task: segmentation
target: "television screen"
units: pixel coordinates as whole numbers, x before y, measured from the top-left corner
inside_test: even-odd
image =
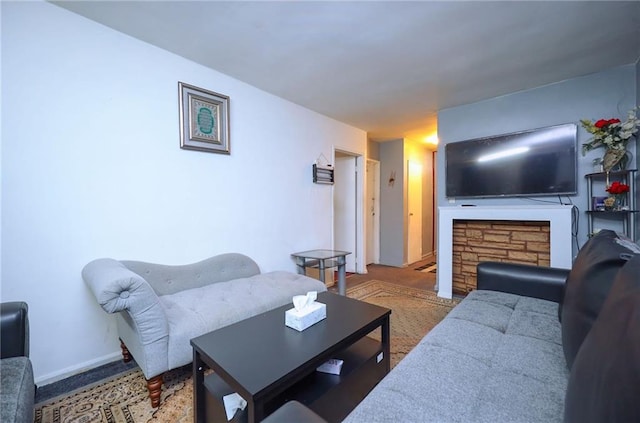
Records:
[[[577,126],[571,123],[534,130],[446,144],[445,150],[446,172],[446,197],[487,197],[569,195],[577,193]]]

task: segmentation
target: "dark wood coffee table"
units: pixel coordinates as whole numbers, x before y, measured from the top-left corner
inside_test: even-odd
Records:
[[[248,403],[243,415],[237,414],[233,421],[259,422],[287,401],[295,399],[306,405],[326,420],[340,422],[390,370],[390,339],[389,318],[392,310],[324,291],[318,295],[318,301],[327,305],[327,318],[301,332],[284,325],[285,310],[292,308],[290,304],[217,330],[191,340],[194,353],[193,367],[194,381],[194,421],[200,423],[212,421],[219,417],[206,415],[212,400],[222,409],[222,395],[233,392],[240,394]],[[341,375],[333,375],[317,372],[316,368],[332,357],[344,360]],[[381,342],[366,336],[379,328]],[[215,372],[205,377],[207,366]]]

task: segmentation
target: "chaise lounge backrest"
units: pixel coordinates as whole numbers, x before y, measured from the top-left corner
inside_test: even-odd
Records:
[[[173,294],[180,291],[241,278],[251,277],[260,273],[259,266],[250,258],[244,255],[236,253],[228,253],[215,256],[196,263],[185,265],[166,265],[136,261],[121,261],[128,269],[144,278],[159,296]],[[176,285],[176,281],[181,282]]]

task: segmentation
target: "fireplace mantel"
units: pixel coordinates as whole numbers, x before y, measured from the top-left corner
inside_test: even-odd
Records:
[[[438,207],[438,214],[437,280],[439,297],[452,298],[452,268],[453,220],[517,221],[550,221],[550,265],[554,267],[570,269],[572,264],[572,205],[551,205],[549,206],[472,206]]]

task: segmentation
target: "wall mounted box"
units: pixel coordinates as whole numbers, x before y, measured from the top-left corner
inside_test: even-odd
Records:
[[[334,169],[329,165],[324,167],[314,164],[313,167],[313,182],[319,184],[327,184],[334,185]]]

